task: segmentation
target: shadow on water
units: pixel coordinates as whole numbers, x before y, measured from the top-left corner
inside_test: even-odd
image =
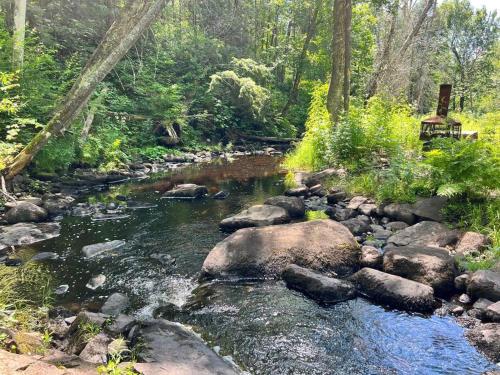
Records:
[[[193,325],[212,345],[221,346],[221,353],[233,356],[237,362],[254,374],[479,374],[493,366],[467,342],[460,327],[451,318],[427,317],[386,310],[359,299],[324,308],[286,288],[282,282],[275,281],[208,284],[199,288],[196,279],[204,259],[212,247],[226,236],[217,229],[220,220],[250,205],[261,203],[269,196],[280,194],[284,189],[284,175],[278,166],[280,160],[261,155],[186,167],[145,180],[112,187],[110,191],[87,197],[88,201],[110,201],[118,194],[123,194],[140,203],[149,204],[151,208],[128,210],[129,218],[117,221],[93,222],[90,218],[66,217],[62,222],[61,236],[22,251],[26,260],[36,251],[54,251],[61,257],[48,263],[56,285],[69,284],[69,292],[56,301],[61,304],[96,307],[114,290],[131,296],[133,313],[140,318],[149,318],[157,311],[168,317]],[[228,199],[220,201],[208,198],[194,201],[160,199],[160,194],[176,184],[190,182],[207,185],[212,193],[221,189],[230,193]],[[125,240],[127,245],[117,250],[89,259],[82,256],[82,246],[116,239]],[[90,277],[104,273],[106,281],[102,288],[93,291],[85,287]]]

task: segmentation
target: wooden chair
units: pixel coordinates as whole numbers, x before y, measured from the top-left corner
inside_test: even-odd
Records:
[[[452,137],[456,139],[460,139],[462,135],[462,124],[458,121],[447,117],[448,113],[450,99],[451,95],[452,85],[446,84],[441,84],[440,88],[438,104],[436,114],[437,115],[424,120],[421,122],[420,137],[421,140],[428,141],[437,137]]]

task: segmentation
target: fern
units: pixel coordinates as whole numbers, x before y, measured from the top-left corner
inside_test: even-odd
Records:
[[[437,190],[437,195],[440,196],[448,197],[448,198],[459,195],[464,193],[465,189],[464,185],[463,184],[451,183],[447,183],[449,184],[444,184],[440,186]]]

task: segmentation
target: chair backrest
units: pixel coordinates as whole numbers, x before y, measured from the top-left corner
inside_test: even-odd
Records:
[[[451,84],[441,84],[440,87],[439,97],[437,110],[436,114],[439,116],[443,117],[447,117],[449,106],[451,94],[452,86]]]

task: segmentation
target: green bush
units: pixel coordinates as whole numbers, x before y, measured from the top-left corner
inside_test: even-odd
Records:
[[[416,158],[420,153],[422,144],[419,139],[419,122],[412,114],[411,106],[379,97],[372,97],[364,108],[363,103],[353,101],[348,116],[340,120],[334,127],[326,107],[326,99],[329,85],[319,85],[314,89],[306,125],[306,131],[304,137],[295,149],[288,155],[285,165],[291,169],[297,169],[316,170],[334,165],[339,165],[351,170],[355,170],[378,164],[381,158],[389,158],[403,152]]]
[[[473,196],[487,193],[491,190],[496,189],[500,186],[500,160],[498,156],[498,151],[494,149],[493,145],[484,141],[473,141],[464,140],[458,141],[449,138],[445,139],[437,139],[432,142],[433,149],[425,154],[424,163],[430,167],[431,175],[431,188],[439,195],[450,197],[460,195]]]

